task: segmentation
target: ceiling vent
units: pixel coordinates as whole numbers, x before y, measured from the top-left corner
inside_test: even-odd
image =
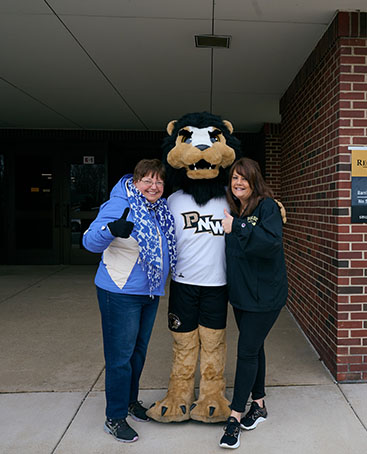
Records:
[[[230,43],[231,37],[230,35],[195,35],[195,43],[196,47],[203,48],[228,48],[230,47]]]

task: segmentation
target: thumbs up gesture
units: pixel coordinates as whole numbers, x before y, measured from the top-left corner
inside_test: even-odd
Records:
[[[124,211],[120,219],[114,221],[107,224],[110,231],[115,237],[125,238],[129,237],[133,229],[134,225],[134,223],[126,220],[130,209],[128,206]]]
[[[224,230],[224,232],[228,234],[231,233],[232,230],[233,216],[230,215],[226,209],[224,209],[224,213],[225,217],[222,221],[222,226]]]

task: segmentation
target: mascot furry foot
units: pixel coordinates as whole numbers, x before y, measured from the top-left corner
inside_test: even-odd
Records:
[[[213,423],[226,421],[229,416],[231,411],[229,407],[230,403],[224,396],[225,386],[224,372],[226,351],[225,335],[226,329],[217,330],[199,326],[199,335],[201,344],[200,359],[200,375],[201,373],[199,399],[191,405],[190,418],[207,423]]]
[[[195,399],[194,388],[195,372],[197,363],[199,347],[199,336],[198,329],[186,333],[172,332],[173,338],[173,362],[167,394],[163,400],[155,402],[147,412],[148,416],[156,421],[165,423],[174,422],[181,422],[190,419],[190,407]]]

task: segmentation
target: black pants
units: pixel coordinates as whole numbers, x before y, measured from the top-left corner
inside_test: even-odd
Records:
[[[244,412],[250,393],[253,400],[262,399],[265,395],[265,360],[264,343],[265,339],[276,320],[281,310],[266,312],[249,312],[233,308],[236,321],[239,331],[236,372],[233,398],[231,405],[231,409],[238,412]]]

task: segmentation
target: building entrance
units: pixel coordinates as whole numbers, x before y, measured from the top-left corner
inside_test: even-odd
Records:
[[[83,248],[81,241],[83,233],[96,216],[101,203],[107,199],[107,177],[106,152],[95,145],[91,147],[83,146],[68,147],[67,151],[58,148],[53,144],[50,152],[44,144],[38,150],[26,151],[14,150],[11,159],[14,177],[10,189],[10,196],[13,201],[13,211],[10,215],[9,222],[11,226],[8,249],[9,261],[16,264],[91,264],[99,262],[99,255],[90,253]]]

